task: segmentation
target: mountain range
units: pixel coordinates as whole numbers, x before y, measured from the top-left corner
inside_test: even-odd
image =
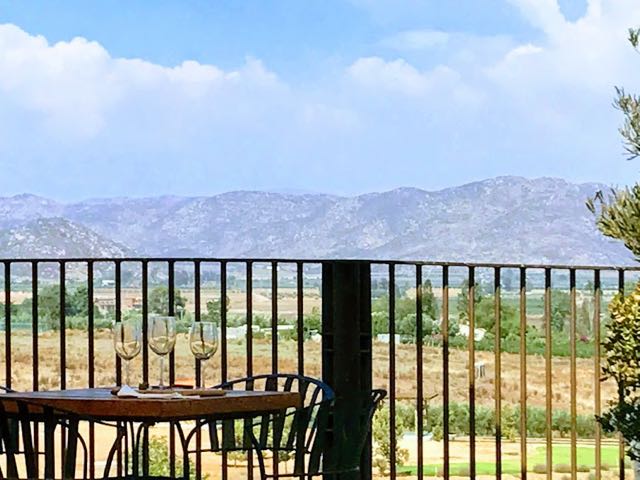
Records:
[[[593,264],[634,264],[634,259],[621,243],[604,237],[596,230],[593,217],[585,207],[585,200],[599,190],[609,189],[605,184],[573,184],[561,179],[545,178],[498,177],[438,191],[402,188],[384,192],[350,196],[239,191],[204,197],[103,198],[67,203],[27,194],[0,198],[0,258],[119,257],[124,256],[330,258],[371,258],[514,263]]]

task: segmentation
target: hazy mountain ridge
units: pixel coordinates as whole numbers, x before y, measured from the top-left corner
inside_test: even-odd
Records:
[[[347,197],[322,194],[294,194],[263,192],[232,192],[206,197],[185,197],[165,196],[136,199],[94,199],[67,204],[29,195],[0,198],[0,256],[41,256],[44,252],[24,249],[47,249],[46,237],[52,230],[42,231],[41,241],[8,248],[1,229],[16,229],[38,219],[61,217],[67,220],[66,229],[85,228],[95,232],[93,249],[82,249],[79,243],[46,251],[47,255],[76,256],[72,250],[94,251],[96,256],[113,256],[120,249],[122,254],[222,257],[365,258],[524,263],[589,264],[630,264],[634,260],[621,243],[606,239],[597,231],[592,217],[585,207],[585,200],[597,191],[609,187],[599,184],[572,184],[560,179],[544,178],[530,180],[518,177],[499,177],[433,192],[412,188],[401,188],[386,192]]]
[[[88,228],[71,222],[63,218],[54,217],[52,218],[39,218],[28,223],[0,231],[0,257],[5,258],[52,258],[75,257],[86,258],[103,257],[123,257],[132,252],[131,250],[97,234]]]

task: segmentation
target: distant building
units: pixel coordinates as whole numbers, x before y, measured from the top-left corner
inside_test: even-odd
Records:
[[[481,341],[484,337],[486,333],[486,329],[476,327],[474,330],[474,340],[477,341]],[[460,324],[462,325],[459,325],[459,334],[467,338],[469,337],[469,325],[464,324]]]
[[[376,340],[381,342],[384,343],[390,343],[390,334],[379,334],[377,335],[376,336]],[[394,337],[394,343],[396,344],[400,344],[401,342],[401,337],[399,334],[395,334]]]

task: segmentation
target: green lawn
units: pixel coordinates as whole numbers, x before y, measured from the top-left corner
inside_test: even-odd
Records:
[[[595,468],[595,447],[579,446],[577,450],[577,465],[585,466],[591,469]],[[570,445],[555,445],[553,449],[553,465],[570,465]],[[602,446],[602,466],[612,467],[618,463],[618,448],[614,446]],[[546,465],[546,446],[539,446],[527,460],[528,470],[532,472],[534,465]],[[495,462],[476,462],[476,471],[477,475],[495,475]],[[502,460],[502,472],[506,474],[518,474],[520,470],[520,462],[516,460]],[[467,476],[469,471],[469,463],[451,463],[450,470],[452,475]],[[437,477],[438,471],[442,474],[442,465],[431,464],[423,466],[424,475]],[[413,475],[417,474],[417,466],[413,465],[398,467],[398,473]]]
[[[595,448],[586,446],[577,446],[577,464],[587,466],[590,468],[595,468]],[[570,445],[557,445],[553,447],[553,464],[570,464]],[[618,464],[618,448],[614,446],[602,446],[601,453],[601,464],[613,466]],[[546,447],[538,447],[535,452],[528,460],[528,465],[532,467],[537,464],[546,464]]]

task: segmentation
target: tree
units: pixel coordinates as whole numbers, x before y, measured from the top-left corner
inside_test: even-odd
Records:
[[[88,286],[82,286],[77,288],[67,295],[65,303],[65,312],[68,317],[88,317]],[[94,304],[93,308],[94,318],[102,318],[102,314],[98,306]]]
[[[618,400],[598,419],[606,432],[618,431],[629,445],[627,453],[633,460],[640,461],[640,428],[640,402],[637,394],[640,387],[639,349],[640,345],[640,284],[631,295],[624,297],[620,295],[616,296],[609,306],[611,321],[607,326],[607,332],[603,345],[605,353],[604,377],[615,379],[619,390]],[[587,201],[587,206],[595,216],[598,229],[606,236],[620,240],[640,260],[640,183],[617,191],[613,189],[606,197],[601,191]],[[629,160],[640,157],[640,97],[626,93],[624,89],[617,87],[615,105],[623,114],[624,121],[620,131]],[[640,29],[630,29],[628,38],[634,49],[638,50],[640,43]]]
[[[559,290],[552,290],[551,300],[552,304],[551,319],[551,324],[553,329],[559,332],[564,331],[570,315],[571,306],[570,301],[570,296],[567,292]]]
[[[635,185],[621,189],[613,189],[606,195],[600,190],[593,197],[587,200],[587,207],[595,215],[597,228],[605,235],[622,241],[625,245],[636,257],[640,259],[640,184],[636,183]],[[624,119],[623,124],[619,131],[622,136],[625,149],[629,159],[637,159],[640,155],[640,97],[626,92],[623,88],[616,87],[616,98],[613,104],[622,112]],[[630,29],[628,38],[634,49],[638,50],[640,43],[640,29]]]
[[[388,472],[391,460],[392,452],[390,437],[390,412],[389,407],[385,405],[375,415],[373,419],[372,431],[375,447],[373,463],[382,475]],[[409,452],[400,446],[400,442],[396,442],[395,449],[396,465],[403,465],[408,458]],[[395,438],[400,440],[407,430],[407,425],[401,421],[396,421],[395,426]]]
[[[318,308],[314,306],[309,314],[304,316],[303,327],[304,331],[303,336],[305,340],[309,339],[315,334],[321,333],[322,325],[322,321],[320,312]]]
[[[587,336],[592,334],[592,324],[590,310],[590,303],[591,303],[588,299],[584,299],[581,303],[577,318],[577,329],[579,334]]]
[[[169,294],[167,286],[157,286],[149,293],[148,304],[149,312],[157,314],[166,315],[169,313]],[[181,295],[180,290],[176,289],[174,293],[174,308],[180,317],[180,312],[183,312],[187,303],[187,299]]]
[[[414,341],[416,336],[416,310],[417,304],[416,297],[411,295],[399,296],[396,292],[395,305],[395,325],[396,333]],[[426,280],[422,286],[422,306],[421,304],[423,327],[423,338],[428,335],[431,335],[436,327],[436,322],[439,307],[433,291],[431,280]],[[389,299],[388,294],[384,294],[374,300],[372,306],[372,311],[373,335],[389,333]]]
[[[59,285],[47,285],[38,292],[38,315],[39,323],[47,328],[54,329],[54,330],[59,328],[60,316],[60,289]]]
[[[494,330],[496,321],[495,308],[495,295],[489,295],[484,297],[481,297],[475,309],[475,314],[476,326],[490,332]],[[509,330],[506,326],[513,324],[516,319],[517,315],[515,307],[504,302],[501,302],[500,307],[501,332],[501,336],[505,337]]]
[[[468,323],[469,317],[469,283],[466,279],[461,286],[461,290],[457,297],[457,306],[456,306],[460,323]],[[474,292],[474,305],[477,306],[480,302],[482,298],[481,291],[479,283],[477,283]]]
[[[201,320],[215,323],[219,325],[221,321],[221,299],[211,300],[206,302],[206,312],[201,315]],[[229,303],[227,298],[227,312]]]

